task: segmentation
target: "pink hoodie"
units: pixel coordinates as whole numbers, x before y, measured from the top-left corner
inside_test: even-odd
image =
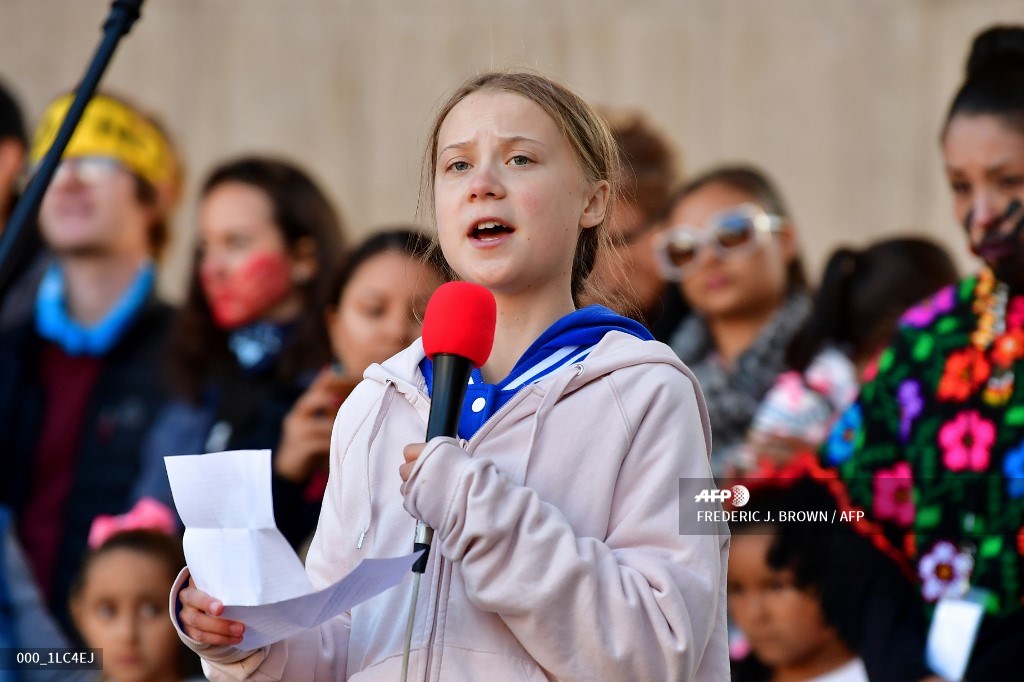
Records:
[[[679,478],[709,478],[710,430],[703,399],[694,377],[666,345],[610,331],[582,363],[563,369],[520,391],[467,442],[436,438],[423,452],[404,491],[398,473],[405,444],[422,441],[430,405],[417,367],[424,354],[419,341],[382,365],[373,365],[339,412],[332,437],[331,474],[317,531],[306,562],[314,586],[323,587],[351,571],[363,558],[395,556],[410,552],[416,516],[435,528],[433,551],[420,590],[410,661],[410,680],[507,680],[728,681],[729,675],[726,623],[727,536],[679,534]],[[200,644],[178,631],[184,641],[204,658],[204,667],[212,680],[399,680],[412,575],[400,585],[315,629],[254,652]],[[171,593],[172,612],[188,570],[182,572]]]

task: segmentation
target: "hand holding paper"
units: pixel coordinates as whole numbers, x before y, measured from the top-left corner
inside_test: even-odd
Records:
[[[164,458],[177,511],[185,525],[184,552],[195,586],[224,603],[223,618],[240,621],[247,626],[239,648],[246,650],[258,648],[320,624],[399,583],[408,574],[416,554],[389,559],[365,559],[346,578],[316,592],[294,551],[275,526],[272,509],[270,451],[238,451]]]

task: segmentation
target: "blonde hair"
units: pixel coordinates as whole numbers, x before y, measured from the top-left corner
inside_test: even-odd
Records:
[[[583,230],[577,244],[572,267],[571,290],[574,303],[578,306],[599,253],[611,243],[604,225],[611,213],[619,172],[619,159],[615,141],[604,119],[585,101],[566,87],[540,74],[522,71],[495,71],[469,78],[442,104],[432,125],[423,159],[418,213],[428,215],[431,223],[436,222],[434,195],[439,133],[443,122],[454,107],[468,96],[478,91],[509,92],[525,97],[540,106],[554,121],[572,150],[586,179],[593,182],[608,181],[611,189],[603,220],[596,226]]]

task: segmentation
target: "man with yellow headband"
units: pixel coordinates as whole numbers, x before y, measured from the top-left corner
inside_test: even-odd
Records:
[[[67,626],[67,597],[92,521],[97,515],[124,513],[139,467],[141,442],[164,398],[161,370],[172,310],[155,297],[155,263],[167,240],[167,216],[179,183],[177,156],[159,125],[123,101],[99,94],[89,104],[43,200],[39,216],[40,230],[52,258],[38,289],[32,320],[0,339],[0,357],[15,358],[0,375],[0,449],[5,475],[0,481],[0,501],[14,509],[18,533],[38,583],[58,620]],[[31,152],[31,162],[37,165],[47,150],[72,100],[68,95],[53,102],[43,116]]]

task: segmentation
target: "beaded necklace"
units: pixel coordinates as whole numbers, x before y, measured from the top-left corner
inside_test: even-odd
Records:
[[[970,336],[971,345],[982,355],[987,355],[991,368],[982,396],[983,401],[994,407],[1005,405],[1013,394],[1014,386],[1013,363],[1024,356],[1024,333],[1020,328],[1008,329],[1006,315],[1009,298],[1009,288],[1004,282],[998,282],[989,267],[980,271],[975,291],[973,310],[978,316],[978,326]]]

